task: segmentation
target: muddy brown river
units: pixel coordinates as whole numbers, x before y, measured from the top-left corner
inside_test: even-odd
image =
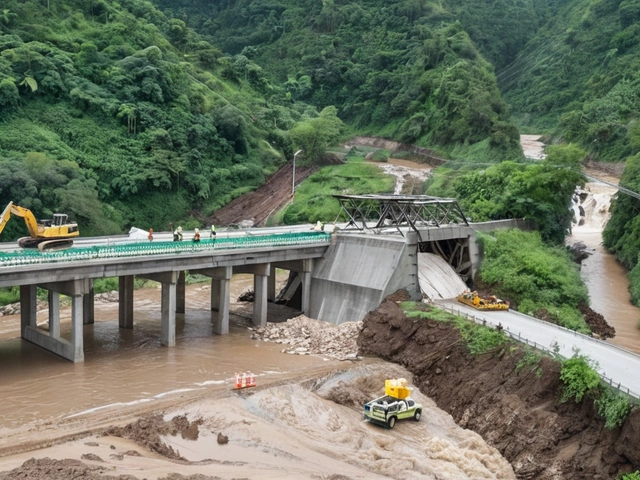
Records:
[[[391,431],[363,422],[361,410],[338,405],[322,397],[322,391],[339,384],[348,389],[360,383],[376,393],[387,379],[411,374],[392,364],[373,359],[345,363],[319,355],[288,355],[281,353],[283,345],[250,339],[251,304],[234,302],[240,292],[251,283],[251,276],[239,275],[232,280],[232,315],[229,335],[211,335],[208,284],[187,285],[185,315],[177,315],[176,347],[168,348],[160,346],[160,289],[148,288],[134,291],[134,330],[119,329],[117,303],[97,303],[95,307],[96,324],[84,326],[85,362],[76,365],[19,339],[19,315],[0,317],[0,472],[23,468],[28,459],[76,459],[91,466],[107,468],[111,474],[133,475],[137,478],[156,479],[171,473],[213,475],[218,478],[277,479],[337,478],[362,479],[514,479],[512,467],[476,433],[460,428],[423,393],[416,390],[411,396],[424,405],[422,422],[405,421]],[[173,435],[161,439],[190,463],[178,463],[143,449],[132,440],[100,435],[98,427],[133,422],[138,415],[161,410],[167,420],[180,415],[202,423],[196,440]],[[259,388],[237,394],[232,391],[235,372],[254,372]],[[270,305],[270,320],[280,320],[298,315],[298,311]],[[62,333],[68,325],[69,313],[67,308],[61,313]],[[224,434],[230,440],[222,448],[217,434]],[[46,324],[46,310],[38,313],[38,322]],[[36,478],[42,473],[32,473],[24,478]],[[75,478],[72,473],[59,478]]]
[[[236,275],[232,281],[230,334],[212,336],[209,285],[187,285],[186,314],[177,316],[176,347],[168,348],[160,346],[160,289],[150,288],[135,291],[134,330],[119,329],[117,303],[100,302],[95,305],[96,324],[84,326],[85,363],[75,365],[19,338],[20,318],[16,315],[0,318],[0,472],[16,468],[32,457],[85,459],[96,454],[112,473],[154,479],[172,473],[217,475],[221,478],[331,478],[378,478],[439,479],[514,478],[512,469],[504,459],[477,434],[458,427],[447,413],[441,412],[423,391],[412,395],[426,406],[422,421],[398,425],[392,432],[363,422],[361,412],[328,402],[319,395],[331,385],[370,383],[372,372],[378,371],[379,383],[389,374],[411,375],[374,358],[353,364],[317,355],[292,356],[281,353],[282,345],[251,339],[250,322],[252,305],[234,301],[241,291],[252,284],[252,276]],[[592,214],[584,225],[573,229],[573,240],[582,240],[594,251],[581,270],[591,292],[592,306],[616,328],[617,336],[608,341],[640,353],[640,332],[636,327],[640,311],[630,304],[625,271],[599,245],[602,218]],[[178,451],[192,464],[176,464],[144,451],[132,441],[96,434],[96,426],[130,422],[135,415],[155,410],[164,412],[167,419],[177,414],[204,421],[197,441],[176,437],[162,439]],[[254,372],[259,388],[254,395],[230,395],[235,372]],[[279,321],[299,314],[295,310],[269,305],[269,319]],[[68,331],[69,310],[62,310],[62,332]],[[216,438],[222,432],[230,438],[223,450]],[[46,310],[38,313],[38,322],[46,325]],[[602,207],[595,203],[592,210],[600,216]],[[141,456],[125,455],[134,450]],[[596,186],[591,193],[601,193]]]
[[[609,208],[612,196],[616,193],[616,189],[605,184],[590,182],[584,187],[588,195],[582,205],[584,213],[583,224],[573,228],[571,237],[567,239],[568,244],[581,241],[589,248],[591,255],[582,262],[581,275],[588,288],[592,307],[595,311],[603,315],[609,324],[616,328],[616,336],[606,341],[640,354],[640,330],[637,325],[640,320],[640,310],[630,302],[629,283],[626,270],[619,264],[613,255],[605,251],[602,245],[602,231],[609,217]],[[590,174],[599,176],[612,183],[618,183],[616,178],[590,172]]]

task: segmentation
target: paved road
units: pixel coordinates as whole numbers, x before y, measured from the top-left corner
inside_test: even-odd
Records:
[[[529,344],[535,343],[552,352],[556,344],[560,355],[566,358],[572,357],[574,353],[574,348],[578,348],[580,352],[598,363],[597,369],[609,384],[609,378],[616,387],[619,383],[622,390],[640,399],[640,356],[617,346],[559,327],[512,310],[507,312],[483,312],[464,305],[454,300],[443,300],[435,303],[445,306],[447,310],[452,309],[464,316],[474,316],[481,321],[486,320],[488,324],[496,326],[499,322],[511,336],[516,338],[520,337],[529,340]]]

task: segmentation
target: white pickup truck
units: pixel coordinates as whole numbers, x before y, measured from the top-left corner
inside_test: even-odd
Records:
[[[397,420],[412,418],[416,421],[419,421],[421,417],[423,406],[409,397],[401,399],[386,395],[369,402],[364,405],[364,419],[372,423],[390,428],[394,427]]]

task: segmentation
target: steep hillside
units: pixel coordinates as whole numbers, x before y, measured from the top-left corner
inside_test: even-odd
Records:
[[[640,22],[640,2],[636,0],[573,0],[545,25],[520,53],[515,62],[497,72],[499,84],[520,124],[529,129],[551,132],[569,142],[579,143],[599,160],[619,162],[640,151],[640,128],[637,123],[640,112],[640,97],[637,92],[640,85]]]
[[[274,81],[283,84],[289,98],[308,101],[321,108],[329,104],[338,107],[340,117],[355,127],[359,133],[372,134],[451,152],[455,146],[463,145],[466,149],[460,156],[485,155],[493,160],[521,158],[517,132],[510,122],[506,106],[501,99],[492,67],[483,57],[445,2],[429,2],[372,0],[352,2],[305,0],[217,2],[174,0],[155,0],[233,54],[236,61],[249,58],[259,64]]]
[[[166,17],[149,2],[138,0],[84,2],[76,0],[50,2],[6,0],[0,11],[0,163],[3,173],[0,183],[0,206],[13,201],[33,210],[38,218],[45,218],[55,211],[66,211],[80,223],[83,235],[120,232],[133,224],[162,229],[171,221],[189,225],[188,214],[193,208],[208,215],[235,197],[263,183],[266,174],[273,173],[295,150],[288,131],[320,116],[312,106],[272,96],[274,89],[254,62],[229,63],[220,50],[186,27],[183,21]],[[22,222],[12,222],[0,238],[5,242],[27,233]],[[322,119],[332,116],[331,110]]]

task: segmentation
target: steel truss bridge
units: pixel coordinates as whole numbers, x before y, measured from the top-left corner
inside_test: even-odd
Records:
[[[451,224],[469,226],[468,221],[456,199],[435,197],[424,195],[332,195],[338,200],[343,211],[347,215],[348,221],[345,230],[353,229],[363,231],[369,229],[380,231],[385,228],[394,227],[403,236],[402,227],[413,229],[421,239],[419,227],[438,227]]]

